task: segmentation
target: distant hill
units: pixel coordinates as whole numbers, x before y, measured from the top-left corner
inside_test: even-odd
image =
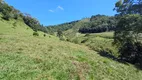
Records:
[[[59,30],[63,31],[64,32],[64,36],[65,35],[68,37],[70,35],[74,35],[79,32],[80,33],[96,33],[105,32],[114,31],[116,26],[117,20],[116,18],[112,16],[100,15],[95,15],[90,18],[85,18],[81,20],[71,22],[67,23],[64,23],[59,25],[51,26],[47,26],[47,29],[49,33],[53,33],[58,31]],[[74,36],[70,36],[72,37]]]

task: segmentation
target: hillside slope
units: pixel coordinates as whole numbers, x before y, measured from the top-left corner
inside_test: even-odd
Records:
[[[15,21],[13,20],[9,21],[5,21],[1,19],[0,22],[0,79],[3,80],[141,80],[142,78],[142,72],[131,65],[127,65],[102,57],[99,55],[94,51],[87,48],[87,47],[67,42],[61,41],[56,37],[49,35],[48,34],[45,38],[43,35],[45,33],[39,32],[41,36],[35,37],[32,35],[33,33],[32,29],[31,29],[23,23],[19,21]]]

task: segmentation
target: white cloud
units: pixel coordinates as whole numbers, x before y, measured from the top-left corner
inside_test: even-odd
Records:
[[[60,6],[58,6],[57,9],[64,10],[64,8]]]
[[[51,9],[47,11],[54,13],[52,12],[57,12],[61,10],[64,11],[64,8],[60,6],[56,6],[58,7],[55,9]]]
[[[49,10],[49,12],[54,12],[54,10]]]

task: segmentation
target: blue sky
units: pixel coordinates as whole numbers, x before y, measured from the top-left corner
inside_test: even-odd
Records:
[[[53,25],[60,24],[65,22],[69,22],[75,20],[79,20],[86,17],[91,17],[92,15],[101,14],[109,15],[111,16],[115,14],[115,11],[113,11],[114,5],[117,0],[5,0],[8,4],[13,6],[17,9],[19,10],[23,13],[27,13],[31,14],[31,15],[39,20],[41,24],[46,25]]]

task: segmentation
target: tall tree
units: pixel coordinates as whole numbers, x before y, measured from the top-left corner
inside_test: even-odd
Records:
[[[120,15],[131,14],[138,14],[142,15],[142,0],[120,0],[115,4],[115,8],[114,8]]]
[[[120,54],[121,59],[122,59],[129,62],[134,64],[137,63],[141,65],[142,68],[142,44],[141,40],[142,36],[141,37],[142,33],[142,0],[121,0],[117,2],[115,6],[116,6],[115,9],[119,14],[121,16],[119,16],[120,18],[118,24],[117,24],[114,36],[114,44],[116,44],[118,46]]]

